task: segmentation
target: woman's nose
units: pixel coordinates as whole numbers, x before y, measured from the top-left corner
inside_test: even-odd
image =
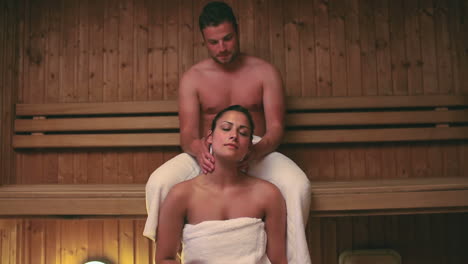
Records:
[[[237,139],[237,132],[231,132],[230,135],[230,139]]]

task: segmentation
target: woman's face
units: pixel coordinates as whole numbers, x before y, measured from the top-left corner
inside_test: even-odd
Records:
[[[218,119],[214,130],[208,138],[208,143],[212,144],[213,152],[216,156],[223,157],[230,160],[239,161],[243,159],[248,152],[251,141],[251,135],[252,131],[247,118],[243,113],[236,111],[229,111],[225,113]]]

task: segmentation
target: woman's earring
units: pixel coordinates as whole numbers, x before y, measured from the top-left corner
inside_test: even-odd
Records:
[[[213,154],[212,145],[210,145],[209,149],[209,153],[212,155]]]

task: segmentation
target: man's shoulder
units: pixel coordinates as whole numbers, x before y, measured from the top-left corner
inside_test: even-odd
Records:
[[[263,74],[268,73],[272,73],[276,74],[278,71],[276,67],[274,65],[267,61],[261,58],[249,55],[244,55],[244,57],[245,65],[252,69],[253,70],[257,71],[261,71]]]

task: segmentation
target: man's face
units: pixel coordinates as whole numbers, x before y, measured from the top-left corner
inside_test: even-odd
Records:
[[[233,26],[231,22],[224,22],[216,26],[209,26],[203,29],[203,34],[205,41],[209,54],[217,63],[222,64],[227,64],[231,62],[235,59],[239,52],[239,46],[238,37]]]

